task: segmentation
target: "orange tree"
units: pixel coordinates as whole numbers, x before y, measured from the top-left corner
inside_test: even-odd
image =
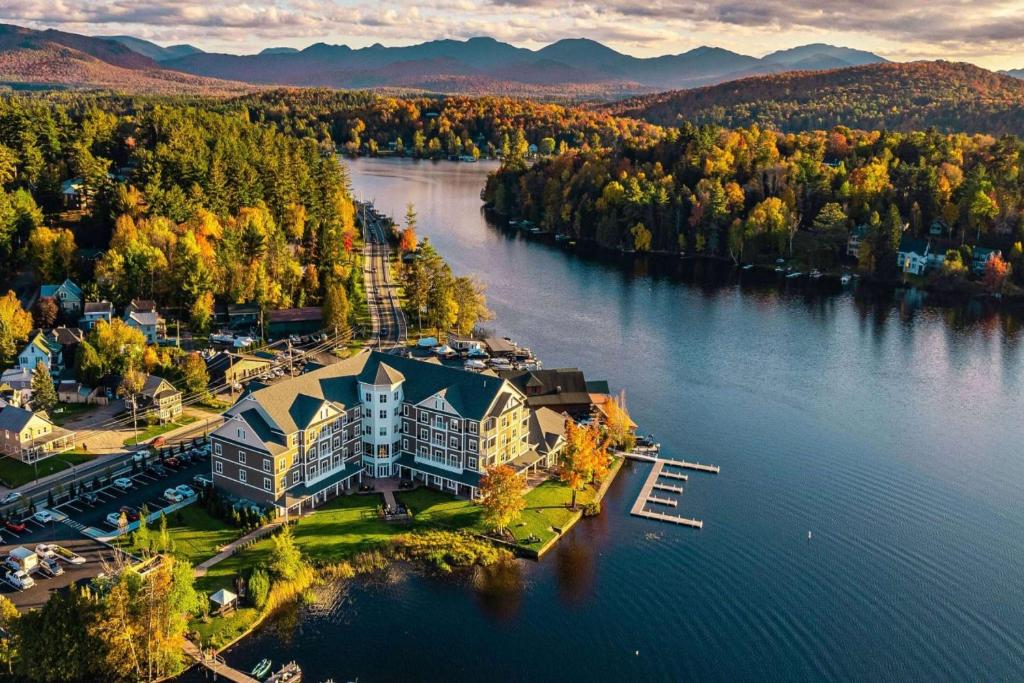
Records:
[[[566,426],[566,446],[562,453],[559,471],[561,481],[569,485],[572,491],[571,508],[576,510],[577,493],[583,489],[585,485],[606,475],[609,467],[609,459],[605,444],[601,438],[599,429],[596,425],[580,426],[569,420]]]
[[[506,530],[511,523],[518,519],[525,507],[524,493],[525,487],[525,479],[517,474],[514,469],[507,465],[501,465],[489,469],[480,480],[480,487],[482,496],[481,503],[484,510],[484,520],[499,533]]]

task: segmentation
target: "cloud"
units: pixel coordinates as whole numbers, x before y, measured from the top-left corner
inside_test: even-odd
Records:
[[[486,35],[532,47],[566,37],[588,37],[633,54],[648,55],[679,52],[707,43],[754,55],[791,45],[822,41],[869,49],[900,58],[972,56],[980,60],[1002,59],[1024,63],[1019,45],[1024,41],[1024,2],[1020,0],[816,0],[423,0],[105,0],[0,0],[0,20],[41,28],[48,27],[93,34],[128,33],[164,42],[188,40],[206,48],[250,53],[272,44],[306,45],[313,42],[343,42],[356,46],[373,43],[404,44],[437,38],[463,38]]]

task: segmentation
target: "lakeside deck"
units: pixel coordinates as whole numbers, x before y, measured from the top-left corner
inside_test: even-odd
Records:
[[[653,463],[662,463],[686,469],[716,474],[720,473],[720,467],[716,465],[697,463],[674,459],[661,457],[656,454],[634,451],[626,452],[624,451],[620,453],[630,459]]]
[[[257,679],[226,664],[223,658],[212,651],[205,651],[186,639],[184,649],[185,654],[214,674],[214,679],[221,677],[234,683],[260,683]]]

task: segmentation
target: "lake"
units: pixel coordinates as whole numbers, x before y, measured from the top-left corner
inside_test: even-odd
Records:
[[[719,266],[585,258],[487,223],[478,199],[489,165],[363,159],[349,163],[355,194],[400,218],[413,201],[424,234],[459,274],[473,273],[485,282],[496,319],[487,325],[532,348],[548,368],[573,365],[626,391],[629,408],[644,432],[654,432],[666,455],[721,465],[720,476],[691,473],[677,512],[704,520],[702,531],[635,518],[627,514],[651,466],[629,463],[605,500],[603,515],[581,523],[543,560],[454,582],[395,572],[388,580],[353,584],[320,605],[289,610],[228,653],[227,660],[247,670],[263,656],[300,661],[309,680],[412,681],[479,679],[494,681],[641,680],[1019,680],[1024,678],[1024,463],[1020,423],[1024,415],[1022,337],[1017,319],[980,308],[932,309],[911,293],[870,301],[844,291],[819,293],[811,287],[747,286]]]

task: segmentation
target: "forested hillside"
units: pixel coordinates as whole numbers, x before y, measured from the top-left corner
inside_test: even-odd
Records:
[[[641,118],[654,123],[673,125],[685,120],[697,125],[711,123],[731,127],[757,125],[788,131],[827,129],[840,125],[867,130],[885,129],[905,131],[935,128],[944,131],[1024,134],[1024,81],[967,64],[944,62],[915,62],[874,64],[830,71],[795,72],[748,78],[710,87],[645,96],[613,105],[608,109],[616,114]]]

